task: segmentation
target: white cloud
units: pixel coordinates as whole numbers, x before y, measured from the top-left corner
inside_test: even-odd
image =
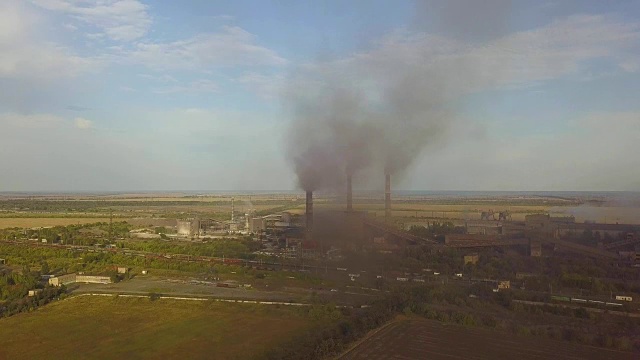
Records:
[[[178,84],[174,85],[155,88],[153,91],[159,94],[190,93],[198,93],[217,92],[219,89],[216,83],[210,80],[206,79],[200,79],[184,84]]]
[[[413,73],[405,76],[417,76],[432,80],[432,87],[437,86],[440,100],[449,100],[465,93],[500,87],[512,87],[527,86],[560,77],[590,71],[589,60],[605,60],[625,71],[637,71],[637,58],[640,53],[640,24],[618,22],[615,18],[601,15],[574,15],[536,29],[511,34],[495,40],[477,45],[439,36],[398,31],[383,38],[373,48],[333,62],[306,64],[304,68],[312,73],[334,76],[376,90],[380,82],[388,82],[390,78],[396,78],[409,68]]]
[[[63,23],[63,28],[70,31],[74,31],[78,30],[78,27],[74,25],[69,23],[65,23],[64,25]]]
[[[236,19],[235,16],[224,14],[220,15],[218,15],[211,17],[215,20],[227,22],[229,21],[233,21]]]
[[[96,27],[102,31],[113,40],[122,41],[131,41],[140,38],[146,34],[152,22],[151,18],[147,11],[148,6],[137,0],[102,0],[98,1],[66,0],[30,0],[35,4],[48,10],[60,12],[80,21],[87,25]]]
[[[159,75],[145,74],[139,74],[136,76],[138,76],[145,79],[150,80],[156,81],[164,83],[178,82],[178,80],[174,77],[170,75],[166,74]]]
[[[0,46],[0,51],[3,55],[0,58],[0,78],[26,78],[44,80],[65,77],[73,77],[95,68],[101,64],[98,59],[85,58],[71,54],[66,48],[56,46],[52,44],[23,44],[25,45],[7,46]]]
[[[92,128],[92,121],[86,119],[84,118],[78,117],[74,119],[74,123],[76,127],[76,128],[80,129],[85,130]]]
[[[0,4],[0,55],[0,78],[7,78],[28,79],[40,81],[50,79],[76,76],[100,65],[100,60],[96,58],[89,58],[76,55],[67,48],[42,39],[39,32],[41,20],[18,2],[10,1]]]
[[[275,99],[280,96],[284,88],[285,80],[284,76],[280,74],[272,75],[266,75],[254,72],[246,73],[239,77],[236,81],[243,85],[247,90],[255,93],[262,98],[270,100]]]
[[[272,50],[256,44],[254,35],[238,27],[224,26],[221,32],[201,34],[189,39],[166,43],[139,43],[130,56],[133,61],[155,69],[175,69],[206,70],[217,67],[258,66],[263,65],[279,66],[288,62]]]

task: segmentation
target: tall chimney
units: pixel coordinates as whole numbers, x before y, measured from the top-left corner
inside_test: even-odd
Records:
[[[313,192],[311,191],[307,191],[306,194],[306,237],[307,241],[312,239],[313,222]]]
[[[392,218],[391,217],[391,185],[390,174],[386,172],[385,177],[385,217],[388,219]]]
[[[352,195],[353,197],[352,190],[352,175],[348,173],[347,178],[347,193],[346,197],[347,205],[347,211],[351,212],[353,210],[352,205]]]

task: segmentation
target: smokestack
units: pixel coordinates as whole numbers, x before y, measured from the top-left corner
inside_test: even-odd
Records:
[[[306,236],[307,240],[311,240],[312,236],[313,224],[313,192],[311,191],[307,191],[306,194]]]
[[[392,218],[391,217],[391,185],[390,174],[386,172],[385,177],[385,217],[388,219]]]
[[[352,190],[352,176],[353,175],[349,174],[347,176],[347,202],[347,211],[351,212],[353,210],[352,207],[352,195],[353,197]]]

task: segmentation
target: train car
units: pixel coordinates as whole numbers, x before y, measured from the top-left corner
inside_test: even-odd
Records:
[[[628,296],[616,295],[615,299],[619,301],[625,301],[630,302],[632,301],[632,297],[630,296]]]

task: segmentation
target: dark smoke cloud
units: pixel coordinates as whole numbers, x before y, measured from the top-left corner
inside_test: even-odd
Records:
[[[414,15],[413,28],[425,31],[435,31],[459,40],[475,42],[484,42],[504,36],[509,32],[510,18],[513,6],[512,0],[417,0]]]
[[[487,74],[476,72],[475,56],[462,57],[458,54],[469,51],[470,46],[455,38],[443,38],[422,33],[414,34],[399,30],[374,43],[373,49],[336,61],[319,62],[301,67],[289,78],[284,97],[284,104],[291,118],[291,127],[288,136],[288,154],[298,177],[299,186],[305,190],[340,190],[344,188],[347,173],[354,174],[354,184],[361,184],[368,179],[358,174],[378,174],[381,180],[386,171],[395,177],[402,176],[419,156],[432,147],[446,142],[449,126],[456,117],[451,105],[454,100],[493,80],[487,80]],[[445,15],[453,16],[457,8],[446,7]],[[497,69],[501,64],[490,64]]]
[[[375,136],[375,129],[362,118],[364,106],[362,97],[358,92],[335,81],[308,82],[309,78],[300,78],[292,82],[288,97],[293,119],[289,135],[288,154],[298,176],[299,186],[306,190],[337,189],[344,185],[346,172],[352,173],[370,164],[372,153],[370,139]]]
[[[288,154],[298,176],[299,186],[306,190],[343,189],[347,174],[356,174],[366,169],[375,169],[380,174],[388,172],[394,175],[401,174],[410,166],[412,162],[434,138],[444,133],[449,119],[439,112],[437,102],[425,98],[430,92],[430,86],[439,86],[415,69],[399,72],[397,77],[390,79],[373,79],[377,95],[367,94],[367,90],[357,87],[358,80],[310,79],[312,75],[292,80],[287,103],[291,111],[292,123],[288,137],[289,141]]]

